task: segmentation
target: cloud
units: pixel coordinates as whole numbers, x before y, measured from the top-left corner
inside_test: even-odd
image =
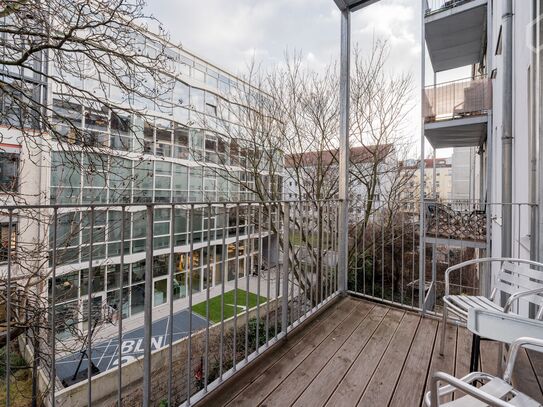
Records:
[[[282,63],[286,51],[300,53],[304,64],[317,71],[323,70],[329,62],[339,60],[340,28],[340,14],[333,0],[208,0],[204,2],[192,0],[149,0],[148,8],[164,25],[169,32],[174,43],[181,42],[186,49],[234,73],[244,72],[253,57],[264,67]],[[420,54],[420,3],[412,0],[380,0],[382,1],[352,14],[352,42],[357,44],[362,52],[371,48],[372,41],[377,38],[386,39],[390,45],[389,70],[411,70],[416,81],[414,97],[418,97]],[[414,136],[420,127],[420,111],[415,111],[411,120]]]

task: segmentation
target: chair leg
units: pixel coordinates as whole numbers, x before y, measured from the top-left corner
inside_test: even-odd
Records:
[[[478,371],[480,352],[480,338],[477,334],[473,334],[472,343],[471,357],[470,366],[470,373],[476,372]]]
[[[444,303],[443,310],[442,330],[442,334],[440,346],[440,355],[443,356],[444,354],[445,344],[446,338],[447,318],[447,305],[448,304]]]

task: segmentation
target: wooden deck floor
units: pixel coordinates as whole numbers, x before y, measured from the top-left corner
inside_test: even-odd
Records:
[[[468,373],[472,337],[466,329],[449,326],[447,331],[449,350],[444,357],[440,357],[438,352],[441,324],[435,320],[421,317],[417,314],[349,297],[338,301],[302,328],[290,335],[289,339],[258,360],[201,403],[206,406],[306,406],[310,407],[327,406],[420,406],[429,383],[428,379],[435,370],[445,371],[459,377]],[[518,388],[543,402],[543,357],[522,352],[516,370],[523,376],[515,381]],[[481,369],[489,373],[495,374],[497,363],[497,343],[482,341]]]

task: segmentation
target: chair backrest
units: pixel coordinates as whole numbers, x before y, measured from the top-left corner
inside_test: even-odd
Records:
[[[506,296],[498,296],[495,298],[499,301],[505,301],[508,296],[519,292],[537,289],[543,289],[543,270],[537,270],[525,264],[516,264],[506,261],[503,262],[500,270],[497,275],[495,288],[497,293],[502,293]],[[538,294],[529,294],[518,301],[537,306],[543,306],[543,293]]]

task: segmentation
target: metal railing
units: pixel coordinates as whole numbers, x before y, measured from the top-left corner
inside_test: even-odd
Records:
[[[0,271],[0,317],[3,329],[0,345],[4,347],[4,386],[7,394],[16,398],[21,363],[31,372],[32,394],[27,396],[51,406],[67,404],[92,405],[190,405],[204,397],[250,363],[338,295],[338,225],[339,201],[276,202],[129,204],[26,206],[6,207],[4,215],[17,230],[17,244],[7,247],[7,262]],[[401,201],[382,204],[352,203],[349,218],[348,293],[420,312],[440,314],[446,268],[463,261],[490,255],[490,230],[499,225],[504,204],[485,204],[474,201],[425,201],[423,212],[419,202]],[[451,293],[485,294],[489,269],[457,273],[451,283]],[[527,204],[513,204],[515,257],[526,257],[525,226],[535,206]],[[63,262],[66,250],[78,250],[77,261]],[[143,220],[144,233],[137,224]]]
[[[419,264],[420,258],[418,249],[419,245],[419,202],[406,202],[390,203],[375,208],[362,203],[351,210],[350,216],[349,269],[348,290],[352,294],[366,298],[415,310],[419,310]]]
[[[50,406],[70,404],[87,405],[191,405],[255,359],[333,299],[338,294],[338,201],[312,202],[273,202],[130,204],[22,206],[4,208],[10,225],[20,223],[17,246],[7,248],[7,263],[2,275],[1,308],[5,309],[4,337],[6,405],[18,384],[13,355],[18,353],[32,373],[32,399]],[[78,251],[77,261],[66,264],[61,261],[67,250]],[[144,217],[144,234],[135,226],[136,214]],[[144,251],[139,250],[141,238],[144,242]]]
[[[473,1],[474,0],[426,0],[426,10],[425,12],[426,16],[432,15],[432,14],[451,9]]]
[[[428,86],[425,88],[423,104],[423,112],[425,123],[484,115],[491,109],[492,103],[491,81],[485,76],[481,76],[473,79],[466,79]]]
[[[431,312],[437,314],[441,313],[444,288],[444,274],[447,267],[472,259],[491,256],[491,232],[498,233],[501,226],[501,213],[506,204],[488,204],[472,200],[457,200],[453,201],[424,201],[424,228],[421,234],[420,202],[404,201],[371,208],[363,204],[351,211],[349,235],[349,270],[348,289],[351,294],[421,312]],[[530,232],[529,227],[534,204],[512,204],[515,237],[512,246],[513,257],[528,258],[530,249],[525,241]],[[468,272],[457,274],[451,284],[452,292],[457,294],[484,295],[489,293],[490,281],[490,271],[481,269],[478,273]],[[421,265],[421,251],[423,258]]]
[[[507,204],[503,203],[486,203],[474,200],[425,202],[425,233],[424,237],[425,247],[425,279],[428,284],[424,302],[424,311],[441,314],[443,303],[442,298],[445,291],[445,270],[451,266],[473,259],[488,257],[501,252],[501,244],[499,240],[502,222],[502,211],[510,205],[513,216],[514,239],[511,243],[513,257],[530,258],[530,244],[526,241],[530,233],[530,221],[535,205],[524,203]],[[473,265],[474,270],[463,270],[455,275],[450,284],[450,294],[480,295],[489,296],[491,285],[491,270],[485,265]]]

